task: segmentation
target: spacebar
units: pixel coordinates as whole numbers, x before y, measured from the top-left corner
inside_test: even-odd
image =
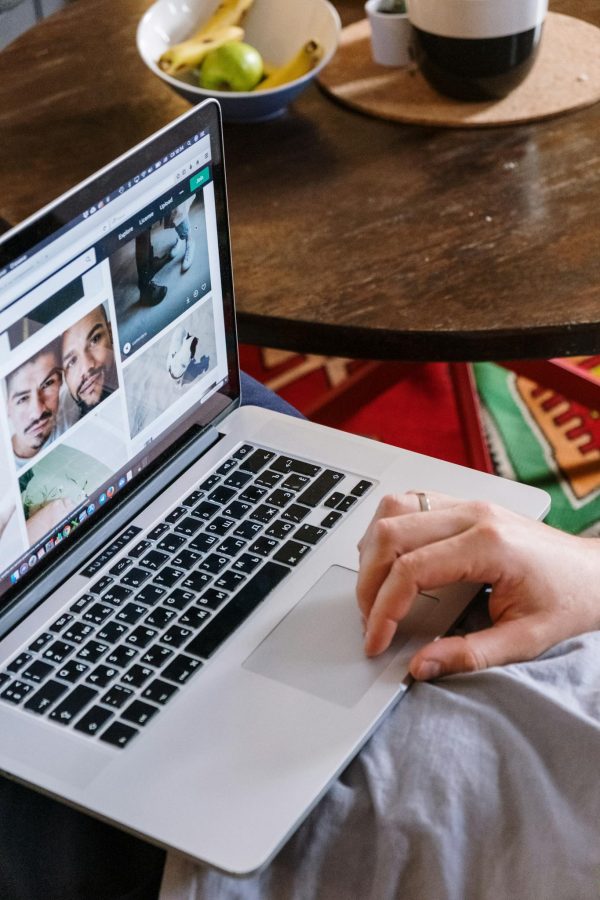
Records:
[[[266,597],[290,571],[288,567],[272,562],[267,562],[238,592],[234,597],[202,630],[185,648],[186,652],[205,659],[211,656],[214,652]]]

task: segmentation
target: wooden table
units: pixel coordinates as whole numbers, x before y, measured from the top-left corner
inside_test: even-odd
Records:
[[[404,126],[370,118],[338,106],[313,85],[280,119],[264,124],[225,126],[226,148],[240,337],[243,341],[296,350],[366,358],[439,361],[539,357],[596,352],[600,346],[600,105],[542,123],[486,130],[449,130]],[[143,0],[80,0],[29,31],[0,54],[0,217],[16,222],[188,108],[142,65],[135,48],[135,28],[148,3]],[[550,7],[600,24],[599,0],[555,0]],[[362,17],[362,0],[337,0],[345,23]]]

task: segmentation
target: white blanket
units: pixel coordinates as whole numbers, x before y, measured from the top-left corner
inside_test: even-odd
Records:
[[[565,642],[535,661],[414,686],[267,869],[244,881],[230,878],[169,855],[160,900],[380,900],[583,900],[599,899],[600,890],[600,631]]]

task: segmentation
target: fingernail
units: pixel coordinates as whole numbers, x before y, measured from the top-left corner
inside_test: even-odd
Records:
[[[440,663],[432,660],[424,660],[418,667],[414,676],[419,680],[431,680],[439,677],[442,673],[442,667]]]

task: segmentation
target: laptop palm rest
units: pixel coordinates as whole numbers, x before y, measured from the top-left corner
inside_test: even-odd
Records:
[[[355,594],[357,575],[355,571],[334,565],[329,568],[288,614],[242,664],[246,669],[332,702],[349,708],[356,705],[389,664],[399,650],[415,633],[416,622],[421,627],[424,621],[435,609],[439,601],[432,597],[419,595],[410,613],[389,650],[377,658],[369,659],[364,656],[362,627]]]

